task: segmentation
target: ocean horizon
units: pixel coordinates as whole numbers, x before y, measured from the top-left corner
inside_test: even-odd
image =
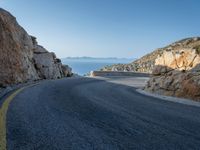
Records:
[[[91,71],[98,70],[99,70],[104,67],[107,66],[115,64],[125,64],[130,63],[135,59],[129,58],[101,58],[83,57],[69,57],[61,59],[63,64],[68,65],[73,69],[72,72],[79,75],[85,75]]]

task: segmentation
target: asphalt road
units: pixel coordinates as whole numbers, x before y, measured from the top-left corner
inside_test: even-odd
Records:
[[[40,84],[25,89],[14,98],[9,107],[7,114],[6,129],[7,149],[10,150],[83,150],[116,150],[120,149],[129,150],[190,150],[200,150],[200,108],[161,100],[154,98],[142,95],[136,92],[134,87],[127,84],[120,83],[131,83],[131,78],[126,79],[120,78],[111,79],[115,82],[109,82],[109,79],[79,78],[69,78],[58,80],[41,82]],[[137,81],[136,86],[140,86]]]

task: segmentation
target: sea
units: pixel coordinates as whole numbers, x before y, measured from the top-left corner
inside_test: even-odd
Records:
[[[69,58],[64,58],[62,59],[62,63],[68,65],[72,68],[72,72],[79,75],[83,76],[90,72],[91,71],[98,70],[106,66],[116,64],[126,64],[131,62],[135,59],[123,58],[100,58],[82,57],[67,57]]]

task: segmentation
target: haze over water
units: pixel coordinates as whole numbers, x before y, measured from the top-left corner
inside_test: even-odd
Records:
[[[62,59],[63,64],[66,64],[73,68],[72,72],[80,75],[84,75],[88,73],[93,70],[98,70],[108,65],[117,64],[123,64],[132,62],[135,59],[121,58],[90,58],[84,57],[81,57],[77,58],[66,58]]]

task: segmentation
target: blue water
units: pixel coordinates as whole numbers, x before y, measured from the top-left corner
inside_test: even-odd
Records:
[[[77,59],[73,58],[74,59],[70,58],[64,58],[66,59],[62,59],[62,63],[65,64],[69,65],[72,69],[73,73],[79,74],[80,75],[84,75],[90,72],[90,71],[97,70],[98,70],[108,65],[118,64],[122,64],[129,63],[133,61],[133,59],[90,59],[92,58],[88,59],[84,59],[78,58]]]

